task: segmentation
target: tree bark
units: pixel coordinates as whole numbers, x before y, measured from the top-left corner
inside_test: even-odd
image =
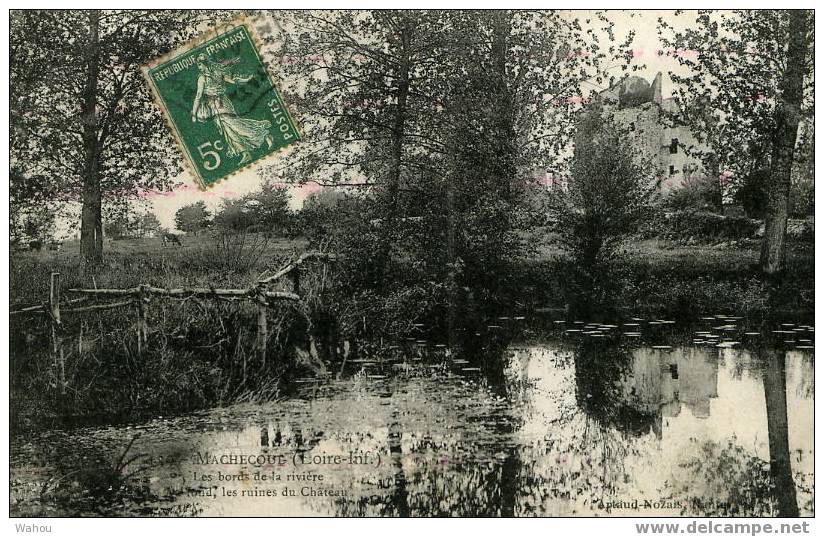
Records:
[[[791,10],[789,14],[789,36],[785,70],[780,85],[780,99],[775,112],[776,124],[772,142],[771,177],[761,254],[761,268],[766,275],[774,275],[782,272],[785,266],[786,236],[792,164],[800,117],[803,94],[804,66],[806,62],[808,43],[807,11],[801,10]]]
[[[454,352],[456,347],[457,295],[458,282],[457,269],[456,215],[455,196],[455,177],[447,176],[446,181],[446,210],[447,226],[446,241],[447,265],[448,269],[447,276],[448,298],[447,324],[448,340],[448,345],[450,352]]]
[[[507,201],[511,201],[512,188],[516,172],[515,165],[516,157],[513,96],[510,87],[510,82],[507,72],[507,57],[508,41],[512,25],[511,14],[505,10],[495,11],[493,18],[493,29],[492,56],[494,69],[495,101],[496,106],[494,119],[496,127],[494,143],[496,152],[498,178],[500,182],[501,193]]]
[[[86,263],[97,264],[102,260],[103,239],[102,220],[102,195],[99,172],[100,145],[98,137],[98,126],[96,106],[99,78],[99,13],[93,9],[88,12],[89,32],[89,41],[87,47],[87,60],[86,79],[82,101],[83,128],[84,170],[82,196],[81,227],[81,253]]]
[[[379,278],[382,286],[385,279],[387,266],[391,254],[393,238],[399,217],[398,211],[400,186],[402,170],[403,148],[405,134],[407,114],[407,104],[410,86],[410,76],[411,60],[409,52],[410,48],[411,32],[407,15],[401,15],[400,44],[399,70],[397,76],[397,105],[393,123],[391,138],[391,157],[386,194],[387,198],[387,213],[382,225],[380,249],[378,259]]]

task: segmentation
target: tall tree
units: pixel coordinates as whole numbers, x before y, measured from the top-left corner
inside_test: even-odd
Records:
[[[503,281],[507,265],[517,258],[520,251],[516,230],[525,224],[524,195],[546,171],[565,169],[575,126],[575,112],[580,109],[590,88],[611,84],[617,76],[629,68],[631,32],[621,44],[616,39],[611,22],[601,13],[581,19],[570,13],[496,10],[492,11],[454,13],[451,24],[458,43],[445,70],[448,90],[445,98],[448,123],[441,131],[448,153],[444,185],[447,195],[438,197],[437,215],[446,215],[448,265],[453,273],[447,278],[464,286],[470,281],[478,283],[492,294]]]
[[[716,163],[719,170],[729,172],[733,178],[743,179],[762,169],[771,170],[766,225],[762,248],[761,266],[765,274],[781,273],[785,265],[787,203],[799,122],[811,123],[813,98],[813,29],[810,11],[766,10],[744,10],[740,11],[699,11],[694,21],[684,29],[675,28],[675,23],[659,20],[659,31],[666,48],[686,70],[686,74],[672,73],[671,77],[678,86],[677,97],[681,104],[682,116],[674,119],[692,126],[694,131],[709,148],[703,156]]]
[[[198,202],[186,205],[177,210],[175,214],[175,226],[181,231],[188,233],[195,233],[209,227],[211,223],[211,216],[204,201],[198,201]]]
[[[775,124],[772,138],[771,165],[771,181],[768,198],[764,237],[761,254],[762,270],[769,275],[782,272],[785,266],[787,225],[791,179],[799,124],[801,119],[805,68],[810,39],[808,26],[809,14],[801,10],[793,10],[789,16],[789,30],[785,68],[779,84],[779,99],[775,112]]]
[[[152,103],[140,70],[141,65],[161,55],[196,32],[200,15],[196,12],[174,11],[124,11],[73,10],[13,13],[11,29],[13,46],[10,67],[13,78],[27,82],[11,88],[13,107],[16,111],[12,133],[12,159],[18,172],[12,179],[12,191],[18,193],[22,203],[36,190],[50,189],[64,202],[81,200],[81,252],[87,261],[97,263],[102,258],[102,208],[105,197],[131,197],[143,189],[165,188],[179,169],[177,150],[156,106]],[[32,189],[32,178],[40,178]]]
[[[402,210],[401,195],[408,190],[415,174],[427,170],[430,165],[427,152],[441,150],[428,133],[438,109],[438,94],[432,91],[432,72],[439,63],[438,48],[444,39],[443,11],[384,11],[296,12],[283,25],[288,34],[282,48],[284,79],[301,80],[286,97],[301,112],[304,129],[312,135],[281,165],[267,170],[268,174],[298,181],[314,180],[321,184],[365,188],[374,199],[375,217],[381,219],[374,261],[376,277],[382,279],[397,237],[397,229]]]

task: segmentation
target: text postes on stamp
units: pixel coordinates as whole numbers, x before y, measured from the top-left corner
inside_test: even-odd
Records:
[[[287,146],[300,138],[299,132],[283,101],[282,97],[261,58],[251,31],[245,23],[239,23],[209,38],[186,46],[143,69],[157,101],[166,115],[184,154],[201,185],[207,187],[258,160]]]

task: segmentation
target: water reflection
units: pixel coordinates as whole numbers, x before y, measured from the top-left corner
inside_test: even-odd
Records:
[[[763,350],[764,358],[764,370],[763,379],[767,416],[770,459],[770,471],[775,487],[779,516],[786,517],[797,517],[799,513],[796,497],[796,488],[793,480],[789,449],[785,362],[785,353],[776,351],[772,349]]]
[[[521,346],[495,337],[467,341],[460,352],[436,363],[423,359],[404,364],[354,364],[350,376],[305,385],[287,400],[261,406],[245,405],[132,427],[82,429],[15,439],[12,444],[12,512],[19,515],[62,514],[433,516],[616,515],[813,515],[812,360],[811,353],[705,347],[655,348],[590,337]],[[248,464],[199,465],[193,455],[237,453],[282,456],[286,462],[262,467]],[[198,481],[194,476],[209,472],[227,476],[240,474],[281,476],[274,484],[251,480],[233,484]],[[102,471],[120,458],[124,447],[135,434],[134,458],[114,475]],[[338,457],[352,462],[295,466],[294,457]],[[253,491],[258,495],[221,496],[224,488]],[[52,482],[45,492],[30,495],[33,483]],[[112,482],[120,483],[117,495],[108,492]],[[261,495],[269,487],[276,495]]]

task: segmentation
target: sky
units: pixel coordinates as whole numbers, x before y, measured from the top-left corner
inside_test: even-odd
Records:
[[[257,189],[262,181],[258,173],[259,166],[266,164],[267,158],[254,165],[205,191],[199,189],[189,172],[185,172],[176,178],[175,182],[179,182],[183,185],[171,192],[150,194],[146,197],[150,208],[156,215],[163,226],[170,229],[174,229],[174,214],[180,207],[202,200],[211,210],[219,207],[221,199],[241,196]],[[645,66],[635,73],[651,82],[657,72],[664,73],[662,92],[665,98],[671,94],[672,86],[667,73],[680,69],[676,58],[658,53],[663,47],[656,32],[658,16],[672,18],[671,11],[648,11],[612,10],[607,14],[616,24],[616,38],[620,42],[630,29],[635,29],[636,35],[632,48],[634,58],[633,63]],[[299,209],[308,196],[321,188],[315,182],[299,187],[290,187],[292,209]],[[678,17],[676,27],[695,19],[688,13]],[[586,17],[586,12],[576,12],[577,16]],[[311,132],[304,132],[305,137],[311,137]],[[282,153],[269,158],[281,158]],[[296,109],[296,115],[300,117],[300,111]],[[273,58],[263,58],[269,62]],[[296,182],[301,178],[293,178]]]

